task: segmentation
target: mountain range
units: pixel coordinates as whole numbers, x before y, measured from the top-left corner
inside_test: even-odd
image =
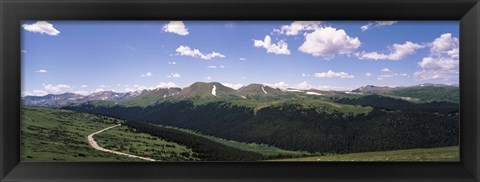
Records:
[[[164,100],[192,98],[230,98],[243,99],[268,97],[313,97],[317,96],[328,97],[340,96],[345,97],[351,96],[355,97],[359,95],[372,94],[377,94],[390,96],[412,101],[445,101],[459,103],[459,90],[458,86],[454,86],[438,84],[424,84],[406,87],[381,87],[370,85],[365,86],[349,91],[324,91],[313,89],[305,90],[291,89],[281,89],[259,84],[251,84],[240,88],[236,90],[216,82],[197,82],[187,87],[183,88],[172,87],[170,88],[158,88],[151,90],[146,90],[122,93],[107,91],[96,92],[88,95],[83,95],[72,93],[54,94],[50,94],[43,96],[28,96],[22,97],[22,104],[28,106],[38,106],[56,108],[72,104],[79,104],[91,101],[103,101],[118,104],[146,106],[151,105]]]

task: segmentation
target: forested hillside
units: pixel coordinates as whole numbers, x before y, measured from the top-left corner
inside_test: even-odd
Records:
[[[139,122],[145,122],[190,129],[204,134],[237,141],[263,143],[285,149],[327,153],[345,153],[371,151],[434,147],[458,145],[459,127],[458,104],[443,102],[421,103],[413,103],[397,99],[374,95],[370,95],[354,99],[347,99],[331,100],[332,104],[345,104],[370,106],[374,109],[366,113],[359,113],[339,112],[343,108],[329,112],[307,104],[292,103],[284,102],[259,108],[244,106],[225,101],[209,102],[198,105],[187,99],[175,102],[168,101],[145,107],[106,106],[85,104],[64,108],[77,111],[108,115]]]

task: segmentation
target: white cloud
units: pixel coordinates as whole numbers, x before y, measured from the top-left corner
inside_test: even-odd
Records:
[[[354,78],[354,75],[351,75],[347,73],[343,72],[335,72],[331,70],[328,70],[330,71],[319,73],[315,73],[314,76],[318,78],[343,78],[341,79],[346,78]]]
[[[399,74],[401,73],[392,73],[394,74],[389,74],[381,75],[377,77],[377,80],[384,80],[385,78],[389,78],[401,76],[408,76],[407,74],[403,73]]]
[[[442,57],[427,57],[423,58],[421,62],[418,63],[419,66],[424,69],[447,70],[450,70],[455,69],[459,67],[459,60],[451,57],[446,57],[440,56]]]
[[[181,75],[177,73],[172,73],[166,76],[169,78],[181,78]]]
[[[84,95],[88,95],[92,93],[91,91],[81,90],[77,90],[79,91],[73,91],[73,93],[82,95],[86,96]]]
[[[211,80],[213,78],[209,76],[204,78],[207,80]]]
[[[38,73],[47,73],[47,70],[43,69],[35,71]]]
[[[284,25],[279,29],[274,29],[274,32],[281,33],[279,34],[284,34],[288,36],[298,35],[301,31],[308,30],[313,30],[318,27],[321,22],[319,21],[295,21],[289,25]]]
[[[242,84],[240,84],[238,83],[239,84],[228,83],[220,83],[223,85],[230,88],[237,90],[245,85]]]
[[[347,35],[347,33],[342,29],[338,29],[330,27],[320,27],[315,29],[313,32],[304,34],[305,38],[305,42],[298,48],[299,51],[316,56],[320,56],[326,59],[330,59],[335,57],[336,55],[347,54],[351,53],[360,47],[361,43],[357,36],[353,38]]]
[[[312,84],[311,86],[307,81],[303,81],[303,82],[297,84],[293,86],[293,88],[301,90],[307,90],[312,88]]]
[[[375,21],[376,24],[380,26],[384,26],[391,25],[398,23],[398,21]]]
[[[413,74],[417,80],[427,80],[438,79],[445,80],[458,79],[459,72],[455,70],[429,70],[423,69],[419,71],[418,71]]]
[[[142,85],[136,84],[135,85],[134,83],[133,88],[131,88],[127,85],[125,85],[125,91],[130,92],[138,91],[147,90],[152,90],[156,88],[154,87],[150,87]]]
[[[374,22],[370,22],[366,25],[361,26],[361,30],[364,31],[365,31],[371,28],[372,27],[379,27],[392,25],[398,23],[398,21],[376,21]]]
[[[288,45],[285,41],[281,40],[276,43],[272,43],[270,36],[266,35],[263,41],[261,40],[254,40],[254,46],[258,48],[259,47],[265,48],[267,51],[267,53],[279,54],[290,55],[290,50],[288,49]]]
[[[314,86],[310,84],[306,81],[303,81],[303,82],[293,85],[292,88],[300,90],[318,89],[319,90],[342,90],[346,88],[334,86],[328,85],[322,85]]]
[[[177,51],[179,55],[195,57],[197,57],[205,60],[209,60],[216,57],[224,58],[225,57],[224,55],[220,53],[214,52],[207,54],[206,55],[202,53],[197,49],[191,49],[190,47],[181,45],[176,49],[176,53]]]
[[[328,85],[320,85],[316,87],[317,89],[322,90],[350,90],[344,87],[340,87]]]
[[[103,85],[103,84],[98,87],[102,88],[106,88],[111,86]]]
[[[239,59],[239,60],[244,61],[248,59],[242,57],[240,58]]]
[[[43,90],[33,90],[33,93],[27,92],[23,93],[26,95],[40,96],[44,96],[48,94],[49,94],[49,93]]]
[[[218,67],[214,66],[207,66],[207,68],[212,69],[216,69]]]
[[[150,72],[146,72],[148,73],[141,74],[141,77],[151,77],[154,75]]]
[[[44,88],[44,91],[51,94],[55,94],[62,93],[68,91],[69,91],[73,88],[71,86],[64,84],[59,84],[55,85],[49,84],[42,84]]]
[[[21,93],[22,97],[27,96],[44,96],[48,94],[49,94],[49,93],[43,90],[33,90],[33,92],[31,92],[25,91]]]
[[[81,88],[87,88],[89,86],[85,85],[81,85]]]
[[[310,75],[311,74],[302,73],[302,77],[309,77]]]
[[[104,92],[106,90],[102,88],[97,88],[94,92]]]
[[[458,81],[459,73],[459,38],[453,37],[451,33],[445,33],[439,37],[434,40],[429,44],[430,48],[430,55],[422,59],[418,64],[421,69],[412,75],[418,80],[430,80],[434,79],[449,80],[454,80]]]
[[[36,23],[30,24],[23,24],[22,27],[26,30],[32,32],[40,33],[41,34],[45,34],[53,36],[59,35],[58,34],[61,32],[59,31],[53,27],[54,26],[46,21],[37,21]]]
[[[164,25],[162,29],[165,32],[174,33],[183,36],[188,35],[189,33],[184,24],[182,21],[170,21],[170,22]]]
[[[125,90],[127,92],[133,92],[138,90],[135,89],[131,89],[133,88],[126,87]]]
[[[219,68],[223,68],[222,69],[226,67],[222,65],[220,65]]]
[[[420,49],[424,47],[423,45],[416,44],[409,41],[407,41],[403,44],[393,44],[390,48],[389,46],[390,52],[389,54],[385,54],[374,52],[366,52],[358,53],[357,55],[359,59],[363,60],[367,59],[374,60],[398,60],[402,59],[407,56],[415,53],[417,49]]]
[[[162,88],[166,88],[177,87],[177,85],[175,83],[171,82],[160,82],[160,84],[156,87]]]
[[[170,65],[174,65],[178,64],[174,61],[170,62],[167,63]]]
[[[361,30],[364,31],[368,30],[371,25],[370,22],[369,24],[361,26]]]
[[[274,84],[268,83],[263,84],[266,85],[270,87],[284,89],[288,88],[289,84],[285,83],[287,82],[279,81],[281,82],[273,83]]]
[[[387,68],[384,68],[380,71],[385,72],[391,72],[391,70]]]
[[[365,76],[369,77],[373,75],[369,72],[368,72],[364,74],[366,75]]]
[[[458,54],[459,40],[458,38],[454,37],[453,38],[451,33],[447,33],[443,34],[434,40],[431,44],[431,49],[430,49],[432,54],[442,54],[446,53],[452,55]]]

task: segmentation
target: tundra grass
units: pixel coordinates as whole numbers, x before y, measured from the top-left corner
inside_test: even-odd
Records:
[[[198,155],[192,151],[192,150],[186,147],[172,142],[168,142],[160,138],[143,133],[136,132],[135,129],[131,129],[125,126],[121,126],[106,131],[96,135],[94,137],[98,144],[103,147],[108,149],[139,156],[146,157],[161,161],[194,161],[199,160],[196,156]]]
[[[404,150],[386,151],[376,152],[354,153],[348,154],[330,155],[309,157],[274,160],[272,161],[338,161],[406,161],[404,162],[413,161],[417,162],[420,161],[431,161],[433,162],[438,161],[444,162],[448,161],[453,162],[460,162],[459,151],[459,146],[452,146],[450,147],[431,148],[425,149],[412,149]]]
[[[142,160],[104,152],[93,149],[89,144],[86,137],[95,132],[110,126],[124,122],[124,121],[109,117],[56,109],[52,109],[37,107],[22,107],[21,114],[21,160],[24,161],[144,161]],[[94,138],[101,147],[112,150],[121,149],[121,152],[162,160],[196,160],[194,153],[185,147],[171,142],[167,142],[159,138],[145,134],[136,132],[124,126],[117,127],[94,136]]]

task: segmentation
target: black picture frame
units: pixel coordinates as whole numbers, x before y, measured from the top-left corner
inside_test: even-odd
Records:
[[[193,181],[437,181],[478,182],[480,178],[480,141],[479,107],[480,103],[480,4],[478,0],[292,0],[144,0],[137,1],[128,0],[0,0],[0,70],[0,181]],[[262,162],[197,162],[193,163],[175,162],[161,162],[157,163],[143,162],[20,162],[19,148],[20,98],[21,89],[20,58],[20,20],[47,20],[460,20],[460,38],[461,148],[461,159],[460,163],[442,162],[330,162],[315,163],[295,162],[276,163]]]

